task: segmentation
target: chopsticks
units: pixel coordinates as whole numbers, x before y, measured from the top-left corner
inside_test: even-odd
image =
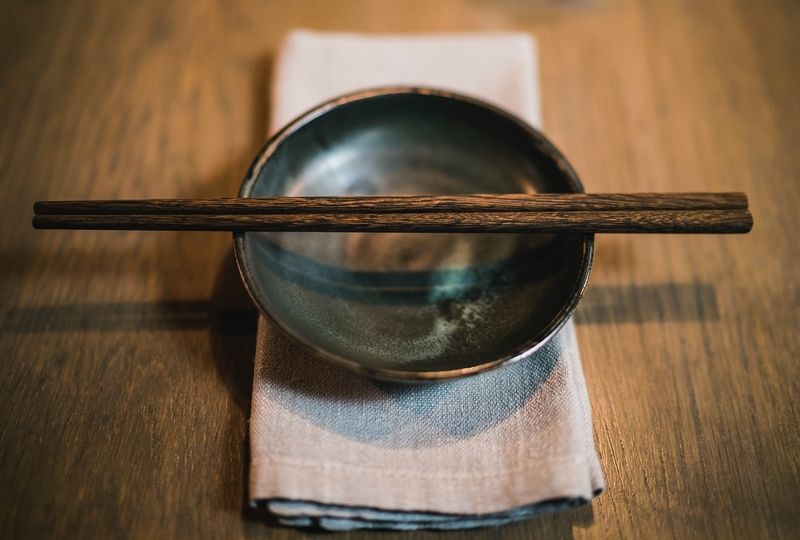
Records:
[[[463,195],[453,196],[307,197],[66,201],[41,201],[34,204],[33,227],[41,229],[179,230],[230,231],[496,232],[653,233],[747,233],[753,226],[746,195],[742,193],[548,194]]]

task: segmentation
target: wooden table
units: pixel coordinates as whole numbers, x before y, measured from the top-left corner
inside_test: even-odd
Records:
[[[741,237],[607,236],[600,238],[590,288],[576,315],[599,450],[609,488],[593,505],[496,530],[418,535],[438,538],[564,536],[591,537],[790,536],[800,530],[799,380],[798,206],[800,202],[800,6],[797,2],[703,1],[490,2],[481,0],[378,2],[186,2],[6,2],[0,9],[0,145],[2,224],[0,228],[0,530],[4,536],[139,537],[302,537],[307,533],[272,527],[244,513],[246,436],[254,339],[253,313],[241,300],[228,234],[79,232],[34,232],[30,227],[31,203],[38,198],[226,197],[234,194],[265,133],[271,60],[283,33],[293,27],[379,31],[517,30],[534,32],[540,41],[545,131],[573,162],[590,191],[748,191],[756,223],[752,234]],[[351,533],[339,538],[395,537],[391,534]]]

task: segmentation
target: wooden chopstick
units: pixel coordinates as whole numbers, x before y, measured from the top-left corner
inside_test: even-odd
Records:
[[[664,210],[533,212],[461,212],[328,214],[170,214],[40,215],[33,218],[33,227],[42,229],[176,230],[217,231],[304,231],[341,232],[353,231],[374,232],[458,232],[599,233],[746,233],[752,228],[752,217],[746,209],[727,210]]]
[[[34,204],[33,227],[44,229],[71,229],[241,231],[265,231],[468,232],[683,233],[744,233],[752,229],[752,218],[747,209],[747,197],[742,193],[672,193],[668,194],[535,194],[435,196],[341,197],[283,197],[180,200],[43,201]]]
[[[354,213],[499,212],[553,211],[695,210],[699,209],[710,210],[747,209],[748,203],[745,193],[647,193],[625,194],[576,194],[547,193],[543,194],[499,194],[440,196],[317,197],[280,197],[258,198],[117,200],[75,201],[42,201],[34,203],[34,214],[41,215],[181,214],[290,214],[323,213],[339,214]]]

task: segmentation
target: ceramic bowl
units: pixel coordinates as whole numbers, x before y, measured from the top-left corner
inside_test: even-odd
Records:
[[[557,331],[574,311],[592,268],[593,235],[491,234],[248,232],[234,234],[236,256],[245,285],[258,307],[291,338],[318,357],[375,377],[396,380],[429,380],[469,375],[528,357]],[[296,119],[267,142],[250,169],[239,192],[242,197],[567,192],[583,192],[582,185],[567,161],[541,133],[507,112],[480,101],[448,92],[419,88],[386,88],[355,93],[326,102]]]

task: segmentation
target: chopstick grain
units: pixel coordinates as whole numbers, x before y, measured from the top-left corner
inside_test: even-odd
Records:
[[[747,209],[748,203],[745,193],[659,193],[603,194],[546,193],[542,194],[497,194],[438,196],[315,197],[230,198],[226,199],[171,199],[72,201],[39,201],[34,204],[34,213],[38,215],[190,214],[232,214],[377,213],[477,212],[572,211],[673,210],[708,210]]]
[[[753,222],[749,211],[742,209],[728,210],[675,210],[527,212],[469,212],[328,214],[172,214],[38,215],[33,218],[33,227],[39,229],[170,230],[229,231],[412,232],[475,232],[491,233],[512,232],[545,233],[745,233],[751,230]]]

